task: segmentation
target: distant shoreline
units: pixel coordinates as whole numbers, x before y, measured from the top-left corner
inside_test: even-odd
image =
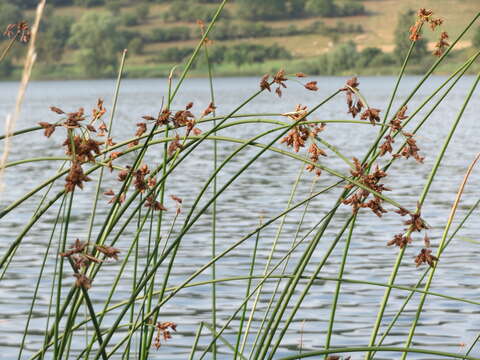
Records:
[[[266,73],[273,73],[282,68],[289,73],[304,72],[301,63],[294,61],[291,62],[287,61],[283,64],[277,62],[271,63],[267,62],[259,64],[253,64],[237,68],[228,64],[218,66],[214,71],[214,77],[259,77]],[[103,79],[108,79],[115,78],[115,75],[106,76],[94,78],[90,76],[80,73],[76,67],[69,67],[61,66],[54,68],[47,68],[46,66],[38,65],[34,69],[32,79],[34,81],[82,80]],[[143,66],[134,64],[126,67],[124,79],[138,79],[161,78],[167,78],[173,65],[168,65],[162,64],[157,66],[147,65]],[[335,74],[328,74],[306,73],[310,76],[349,76],[353,75],[362,76],[396,76],[398,73],[398,67],[394,65],[390,66],[346,70]],[[449,75],[455,71],[462,63],[449,63],[435,72],[435,75]],[[412,66],[407,69],[406,75],[418,75],[425,72],[425,68],[420,66]],[[201,69],[194,69],[188,76],[192,78],[207,78],[209,74]],[[11,81],[20,81],[21,73],[20,69],[17,69],[12,76],[5,78],[0,78],[0,82]],[[469,69],[468,74],[476,74],[480,69],[480,64],[476,64]]]

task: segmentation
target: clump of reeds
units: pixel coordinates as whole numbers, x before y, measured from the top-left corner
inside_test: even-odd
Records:
[[[381,110],[369,105],[358,78],[353,77],[310,109],[301,104],[287,113],[243,114],[243,108],[262,93],[272,91],[279,97],[298,81],[302,90],[317,92],[322,82],[303,80],[305,73],[289,74],[283,70],[261,77],[257,91],[225,115],[218,115],[208,51],[211,42],[207,39],[227,0],[223,0],[209,26],[199,22],[202,38],[173,87],[174,71],[170,75],[166,98],[157,115],[145,114],[132,129],[132,137],[124,140],[113,139],[117,101],[127,53],[123,53],[114,99],[109,110],[100,98],[91,111],[62,109],[61,104],[52,104],[52,119],[12,134],[18,136],[42,132],[47,138],[61,136],[63,157],[26,159],[4,165],[4,169],[31,162],[64,161],[55,175],[0,211],[2,218],[32,199],[35,194],[43,194],[41,202],[30,220],[0,255],[1,282],[13,266],[27,236],[48,211],[58,205],[58,211],[41,264],[19,350],[19,359],[28,348],[30,359],[56,358],[105,359],[113,357],[148,359],[158,352],[160,359],[166,346],[175,347],[175,336],[182,333],[182,316],[171,319],[164,313],[165,305],[174,301],[178,293],[189,287],[211,287],[211,321],[201,321],[191,343],[190,359],[206,356],[239,359],[291,359],[324,356],[328,360],[356,358],[361,351],[367,360],[384,351],[397,352],[404,358],[410,353],[421,353],[431,357],[472,359],[469,352],[456,354],[411,347],[426,296],[441,296],[460,302],[468,300],[430,292],[430,284],[445,248],[479,203],[475,203],[453,234],[449,232],[468,175],[460,188],[442,239],[430,239],[426,231],[432,226],[421,210],[456,129],[479,81],[477,76],[439,151],[414,209],[409,209],[389,195],[396,192],[383,184],[384,178],[396,176],[389,171],[393,162],[416,160],[418,166],[425,166],[416,132],[425,126],[434,111],[479,56],[479,51],[457,70],[407,115],[412,99],[478,18],[479,13],[449,46],[443,32],[435,52],[437,60],[395,111],[392,107],[412,52],[425,23],[433,30],[443,23],[430,10],[420,9],[417,22],[410,28],[411,48],[400,70],[387,108]],[[380,218],[390,209],[408,219],[402,222],[406,227],[385,244],[398,247],[388,283],[356,282],[385,288],[371,331],[369,343],[355,347],[337,348],[332,346],[338,302],[343,283],[353,281],[343,277],[359,213],[368,209]],[[236,180],[266,153],[272,151],[302,165],[294,180],[290,197],[285,209],[234,241],[221,251],[217,251],[216,236],[218,229],[216,204]],[[303,349],[281,357],[277,352],[311,289],[319,278],[336,282],[323,350],[311,351]],[[181,281],[173,283],[172,276],[176,269],[176,257],[194,225],[209,213],[212,219],[211,242],[211,256]],[[184,204],[183,195],[191,195],[192,187],[185,183],[185,194],[169,194],[168,180],[174,179],[180,165],[197,154],[196,149],[205,142],[213,142],[212,170],[190,203]],[[206,58],[210,75],[210,97],[208,108],[196,110],[193,101],[176,110],[172,105],[192,65],[202,52]],[[45,286],[44,277],[53,251],[55,259],[51,287],[50,311],[42,345],[34,352],[28,345],[30,323],[39,300],[39,286]],[[339,149],[322,138],[322,132],[337,132],[336,124],[371,127],[371,138],[364,138],[364,153],[350,159]],[[247,242],[253,245],[249,273],[225,279],[216,277],[215,266]],[[382,345],[412,296],[418,292],[422,297],[403,347],[391,347]],[[427,266],[415,287],[402,287],[395,284],[405,252],[419,241],[422,248],[414,260],[416,266]],[[217,318],[217,282],[244,284],[244,295],[228,318]],[[335,190],[338,196],[335,203],[303,237],[299,235],[310,203]],[[296,209],[303,209],[298,221],[298,230],[286,255],[277,248],[287,215],[293,217]],[[349,119],[314,120],[315,112],[331,101],[345,101]],[[219,130],[257,123],[268,124],[270,128],[247,139],[218,135]],[[90,219],[74,219],[76,199],[84,195],[81,190],[88,186],[95,188]],[[336,279],[321,277],[325,264],[343,238],[345,242]],[[394,287],[409,293],[403,305],[390,322],[385,319],[385,311]],[[259,265],[257,250],[264,231],[278,225],[264,268]],[[217,175],[247,147],[257,151],[244,160],[240,169],[228,174],[221,186],[217,183]],[[127,267],[134,269],[130,295],[120,301],[112,299],[124,280]],[[97,278],[107,272],[114,275],[108,295],[92,294]],[[311,174],[312,191],[295,204],[299,181],[305,169]],[[28,41],[28,28],[23,22],[8,27],[7,34],[15,40]],[[72,221],[82,221],[88,230],[86,238],[79,239],[70,231]],[[331,169],[321,160],[327,156],[338,156],[345,164],[345,169]],[[330,241],[320,260],[311,260],[320,240]],[[239,145],[221,160],[217,157],[223,142]],[[119,250],[118,243],[131,225],[135,234],[128,236],[128,248]],[[331,183],[320,190],[313,189],[319,176]],[[346,219],[338,214],[338,209],[349,205],[353,211]],[[116,179],[116,186],[101,192],[107,178]],[[342,224],[334,237],[326,235],[337,222]],[[209,281],[194,281],[209,270],[212,275]],[[150,152],[155,152],[157,163],[146,163]],[[55,194],[52,185],[63,181],[63,189]],[[432,109],[420,119],[416,116],[429,105]],[[435,256],[431,247],[432,240],[439,242]],[[262,297],[267,299],[267,307],[258,305]],[[71,281],[63,276],[67,271],[73,274]],[[106,215],[100,215],[99,208],[106,208]],[[145,250],[144,258],[140,257],[139,247]],[[422,232],[422,236],[415,240],[413,234]],[[413,125],[413,130],[406,131],[407,124]],[[235,336],[224,336],[227,329]],[[380,326],[387,326],[380,336]],[[108,266],[114,260],[118,266]]]

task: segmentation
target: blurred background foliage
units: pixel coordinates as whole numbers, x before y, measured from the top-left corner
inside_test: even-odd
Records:
[[[260,72],[275,71],[282,66],[319,75],[333,75],[353,72],[367,74],[391,74],[409,48],[408,30],[414,21],[417,6],[430,7],[445,20],[445,29],[452,33],[463,26],[466,19],[462,14],[480,11],[480,2],[455,0],[437,2],[433,0],[416,1],[372,0],[231,0],[222,15],[222,19],[212,33],[212,59],[218,75],[256,75]],[[201,34],[197,21],[209,22],[219,0],[50,0],[41,27],[41,34],[37,43],[39,64],[36,69],[35,78],[85,78],[114,76],[121,49],[129,48],[129,68],[126,76],[136,77],[165,76],[174,64],[182,62],[192,51]],[[31,21],[37,0],[0,0],[0,25],[3,29],[9,24],[24,20]],[[435,60],[430,54],[437,36],[428,30],[413,55],[415,60],[409,69],[410,73],[422,72]],[[18,77],[25,47],[17,46],[8,60],[0,66],[0,77],[5,80]],[[480,46],[480,28],[478,25],[453,54],[461,62]],[[201,58],[195,66],[194,74],[201,76],[206,74],[206,67]],[[1,45],[6,47],[6,37]],[[454,60],[449,65],[455,66]]]

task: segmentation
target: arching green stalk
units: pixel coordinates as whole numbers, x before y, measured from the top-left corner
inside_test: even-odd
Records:
[[[442,160],[447,149],[460,121],[464,110],[470,99],[472,94],[478,83],[480,77],[477,78],[462,107],[459,114],[453,123],[442,146],[428,177],[418,201],[420,207],[424,203]],[[377,316],[370,339],[369,346],[374,345],[377,333],[378,333],[381,323],[388,301],[392,289],[387,288],[384,294]],[[407,245],[399,250],[397,257],[388,281],[391,286],[395,282]],[[366,354],[366,359],[370,359],[371,353]],[[411,230],[407,230],[406,236],[410,236]]]
[[[418,321],[421,315],[426,298],[426,295],[422,295],[416,311],[415,317],[411,326],[408,337],[406,343],[406,347],[409,347],[412,341]],[[463,115],[465,110],[471,99],[473,95],[480,80],[480,73],[479,73],[459,112],[450,138],[453,136],[453,132]],[[441,250],[444,245],[454,217],[456,208],[458,205],[459,198],[456,199],[456,204],[453,208],[446,225],[437,252],[437,257],[441,255]],[[430,272],[425,285],[424,289],[428,291],[432,282],[435,273],[436,265]],[[406,359],[407,353],[403,353],[402,356],[402,360]],[[478,159],[478,155],[474,163],[475,164]],[[460,197],[463,190],[459,192]],[[471,167],[469,171],[471,172]],[[469,172],[466,174],[469,175]]]

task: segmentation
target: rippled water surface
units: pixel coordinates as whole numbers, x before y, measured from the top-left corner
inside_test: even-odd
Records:
[[[224,250],[254,229],[262,218],[269,219],[284,210],[300,166],[300,162],[273,152],[266,152],[220,196],[217,206],[217,252]],[[24,238],[0,286],[0,359],[12,359],[17,357],[33,292],[59,205],[50,208]],[[425,164],[417,164],[413,159],[397,161],[390,170],[385,182],[393,190],[386,194],[409,209],[414,209],[440,149],[475,78],[467,77],[460,81],[419,132],[416,138],[425,158]],[[429,234],[436,249],[457,190],[468,165],[477,153],[480,122],[478,117],[479,97],[477,91],[466,110],[429,192],[422,212],[431,227]],[[398,251],[385,243],[403,228],[403,219],[391,211],[380,219],[368,211],[360,211],[343,277],[362,281],[387,282]],[[452,352],[465,352],[480,332],[480,306],[429,295],[414,338],[414,346]],[[304,351],[323,349],[336,282],[330,280],[337,274],[344,246],[343,237],[320,274],[320,278],[311,289],[277,353],[278,358],[298,352],[300,342]],[[104,81],[35,82],[30,85],[17,129],[27,128],[41,121],[54,122],[58,116],[47,109],[53,104],[71,112],[79,107],[92,108],[98,97],[103,97],[109,111],[115,82]],[[464,240],[477,239],[480,223],[475,212],[442,256],[430,290],[480,303],[479,274],[480,245]],[[366,346],[385,288],[361,283],[343,283],[332,340],[334,346]],[[211,322],[211,286],[195,286],[183,290],[161,310],[160,320],[177,322],[179,330],[168,343],[152,353],[151,359],[185,359],[190,350],[199,322]],[[113,134],[115,140],[124,140],[131,136],[142,115],[155,114],[161,107],[166,87],[165,80],[125,80],[122,85]],[[167,184],[167,194],[183,197],[185,210],[174,227],[174,233],[179,230],[191,205],[212,169],[212,143],[206,143],[177,168]],[[182,241],[168,286],[179,284],[199,267],[206,263],[211,255],[211,211],[206,212]],[[269,93],[263,94],[239,112],[246,113],[292,111],[297,103],[314,106],[344,84],[345,77],[317,78],[320,91],[312,93],[291,81],[281,100]],[[334,204],[342,190],[341,185],[311,202],[303,223],[299,228],[303,207],[292,213],[286,219],[273,264],[286,254],[292,242],[305,236]],[[0,202],[2,209],[48,178],[63,164],[60,160],[25,164],[6,170],[6,192],[1,195]],[[46,264],[24,354],[26,359],[41,347],[47,322],[51,287],[59,238],[55,236]],[[324,139],[339,148],[345,156],[362,158],[375,138],[378,128],[369,125],[329,124],[323,135]],[[38,133],[19,136],[14,140],[9,162],[31,157],[62,156],[63,129],[59,129],[49,140]],[[258,78],[227,78],[214,81],[219,114],[226,114],[258,89]],[[22,204],[0,222],[0,254],[4,252],[29,221],[41,200],[42,193]],[[255,238],[254,236],[217,263],[217,278],[248,275]],[[91,182],[75,196],[69,238],[86,239],[95,183]],[[217,284],[217,323],[223,325],[244,298],[246,280]],[[195,113],[199,114],[209,103],[208,82],[202,78],[185,81],[172,106],[176,109],[193,100]],[[394,77],[360,78],[360,88],[371,106],[385,109],[394,83]],[[312,273],[350,214],[350,209],[342,205],[316,249],[306,273]],[[424,267],[416,268],[413,259],[422,246],[421,235],[416,235],[414,244],[407,249],[395,284],[413,286],[424,271]],[[120,263],[107,263],[89,292],[97,311],[101,309]],[[391,346],[403,346],[419,299],[416,295],[384,343]],[[310,119],[348,119],[344,96],[340,94],[317,111]],[[278,225],[278,221],[261,232],[255,274],[262,274]],[[219,188],[261,149],[251,147],[241,152],[221,171],[218,182]],[[475,170],[467,185],[453,228],[477,199],[480,178]],[[272,127],[272,124],[252,124],[227,128],[218,134],[227,137],[246,139]],[[13,105],[18,84],[0,83],[0,114],[3,119]],[[135,266],[131,260],[113,297],[113,303],[129,298]],[[409,106],[410,114],[445,78],[435,77],[421,87]],[[408,292],[394,288],[384,319],[385,327],[401,306]],[[276,284],[270,281],[264,288],[252,328],[255,334]],[[321,162],[325,165],[348,176],[348,167],[331,150]],[[307,197],[312,186],[313,174],[305,173],[293,200],[294,204]],[[407,77],[400,89],[393,108],[398,106],[421,78]],[[147,161],[152,168],[162,162],[163,145],[156,145],[149,152]],[[121,237],[118,245],[124,256],[133,238],[135,223]],[[219,142],[219,158],[223,159],[240,145],[232,142]],[[169,198],[164,204],[170,209],[161,234],[166,237],[171,224],[175,205]],[[143,262],[148,251],[148,227],[140,238],[139,259]],[[107,214],[107,198],[102,196],[95,224],[100,225]],[[85,340],[83,328],[72,341],[72,359]],[[336,179],[325,172],[315,186],[316,191],[333,183]],[[103,190],[120,188],[114,174],[107,173]],[[302,243],[294,253],[287,268],[287,273],[293,269],[305,247]],[[225,333],[225,339],[235,344],[236,329],[230,326]],[[67,270],[64,277],[65,295],[74,279]],[[202,349],[210,341],[209,333],[207,329],[199,342]],[[62,189],[63,183],[62,179],[52,188],[49,198]],[[432,107],[427,106],[412,122],[417,124]],[[379,360],[397,358],[398,354],[378,353]],[[156,289],[160,289],[165,267],[159,269]],[[219,358],[231,358],[228,348],[222,347]],[[207,271],[194,281],[208,280],[212,275]],[[124,328],[112,340],[113,344],[127,333]],[[427,359],[426,355],[412,354],[410,358]],[[106,316],[104,325],[111,324],[114,318]],[[480,357],[480,351],[476,348],[471,354]],[[210,189],[201,204],[212,195]],[[258,139],[265,144],[271,137]],[[353,354],[353,359],[361,358],[361,354]]]

